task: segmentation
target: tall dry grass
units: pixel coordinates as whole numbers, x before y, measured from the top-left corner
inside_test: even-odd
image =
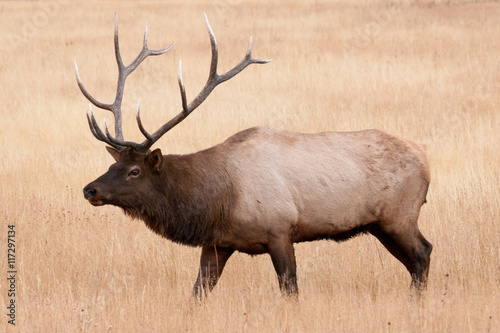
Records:
[[[500,6],[498,2],[470,1],[248,1],[229,0],[207,5],[203,1],[191,2],[0,2],[0,76],[1,128],[0,189],[1,251],[6,258],[7,224],[17,225],[17,326],[7,325],[6,263],[1,260],[0,328],[26,332],[127,331],[208,332],[424,332],[500,332],[500,114]],[[181,59],[189,99],[203,86],[209,67],[210,48],[201,12],[206,11],[219,42],[221,69],[228,69],[242,58],[250,35],[254,37],[254,56],[274,59],[269,65],[253,66],[215,90],[202,107],[156,144],[168,153],[187,153],[214,145],[239,130],[259,124],[297,131],[351,130],[379,128],[426,145],[432,168],[430,192],[419,221],[422,232],[434,245],[428,290],[422,299],[409,299],[409,274],[373,237],[360,237],[344,243],[318,242],[296,245],[300,294],[297,303],[283,298],[278,291],[276,278],[269,257],[238,254],[232,257],[214,293],[201,305],[192,303],[189,292],[197,274],[199,249],[178,246],[153,234],[140,222],[128,219],[115,207],[92,208],[83,198],[81,188],[105,171],[112,160],[88,130],[85,118],[87,103],[78,90],[72,66],[75,59],[86,87],[100,100],[109,101],[114,97],[116,78],[112,41],[114,11],[119,11],[122,53],[130,61],[139,50],[145,21],[149,21],[149,46],[159,48],[174,42],[174,49],[162,57],[148,59],[128,81],[125,102],[124,134],[132,140],[141,138],[133,119],[135,101],[140,97],[145,127],[152,129],[181,110],[176,78],[177,63]],[[96,112],[100,120],[108,114]]]

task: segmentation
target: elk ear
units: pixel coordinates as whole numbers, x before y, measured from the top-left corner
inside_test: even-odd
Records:
[[[151,168],[156,171],[159,171],[161,167],[163,160],[163,156],[160,149],[158,148],[148,154],[147,159],[148,162]]]
[[[118,162],[120,158],[120,153],[122,152],[117,150],[117,149],[107,146],[105,147],[109,154],[116,160],[114,161]]]

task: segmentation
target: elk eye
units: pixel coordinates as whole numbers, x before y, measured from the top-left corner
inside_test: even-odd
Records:
[[[138,168],[134,168],[136,169],[131,170],[128,175],[128,176],[137,177],[140,173],[140,169]]]

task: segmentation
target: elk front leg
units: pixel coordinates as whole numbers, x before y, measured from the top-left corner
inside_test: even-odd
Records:
[[[234,249],[214,246],[207,246],[202,248],[200,263],[200,267],[198,277],[195,283],[193,292],[195,297],[198,298],[201,296],[207,296],[207,292],[212,290],[215,287],[227,261],[234,251]]]
[[[280,288],[281,291],[287,295],[294,295],[298,294],[298,289],[296,273],[296,264],[293,243],[289,240],[283,240],[271,245],[269,252],[275,269],[277,274]]]

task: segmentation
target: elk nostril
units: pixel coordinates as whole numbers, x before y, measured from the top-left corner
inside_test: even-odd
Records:
[[[97,191],[95,188],[91,187],[85,187],[84,190],[84,196],[86,199],[90,199],[94,197],[96,195]]]

